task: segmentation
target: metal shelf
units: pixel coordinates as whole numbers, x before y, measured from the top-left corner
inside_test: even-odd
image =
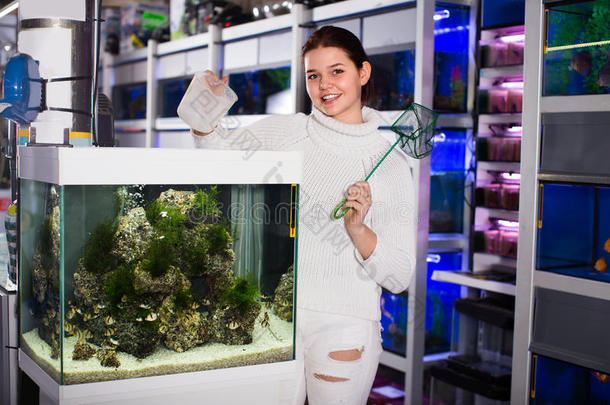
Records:
[[[129,52],[113,56],[111,62],[112,62],[111,66],[115,66],[130,63],[138,62],[147,59],[147,48],[140,48],[142,49],[137,49]]]
[[[497,255],[486,253],[478,252],[473,253],[473,268],[475,272],[488,269],[494,266],[499,266],[514,269],[516,269],[516,265],[517,263],[516,259],[509,258]]]
[[[604,111],[610,111],[610,94],[598,94],[596,95],[584,95],[562,96],[549,96],[540,98],[540,112],[543,113],[568,112],[581,112]]]
[[[610,300],[610,283],[575,277],[560,274],[547,271],[535,270],[534,273],[533,283],[535,287],[541,287],[554,290],[561,291],[583,296],[592,297],[604,300]]]
[[[411,3],[415,6],[415,1],[395,0],[378,0],[374,1],[366,0],[353,0],[349,1],[331,4],[317,7],[312,10],[312,22],[318,22],[335,19],[343,19],[346,17],[379,10],[379,9],[404,5]]]
[[[115,131],[120,132],[144,132],[146,128],[146,119],[136,119],[134,120],[119,120],[115,121],[114,128],[115,126]]]
[[[210,33],[203,33],[181,38],[158,44],[156,56],[161,56],[165,55],[189,50],[208,46],[210,41]]]
[[[432,280],[441,281],[473,288],[514,296],[515,294],[515,285],[496,281],[487,280],[483,280],[472,276],[472,273],[468,272],[452,271],[433,271]]]
[[[463,250],[466,242],[464,234],[454,233],[430,233],[428,237],[428,244],[429,250],[434,250],[438,251],[447,250]]]
[[[520,162],[500,162],[484,161],[477,163],[477,169],[479,170],[501,172],[520,172]]]
[[[292,28],[293,16],[290,14],[283,15],[242,24],[226,28],[222,30],[222,42],[230,41],[259,35],[275,31]]]
[[[488,218],[505,219],[511,221],[519,221],[519,211],[513,210],[507,210],[494,208],[490,208],[481,206],[477,206],[475,210],[484,212]]]
[[[606,185],[610,185],[610,176],[578,175],[559,174],[545,173],[539,173],[538,176],[538,180],[542,182],[551,182],[574,183],[599,184]]]
[[[385,366],[404,372],[408,371],[407,370],[407,361],[406,357],[396,354],[386,350],[383,350],[380,356],[380,363]]]
[[[523,75],[523,64],[517,65],[510,65],[506,66],[492,67],[484,68],[480,69],[480,78],[485,78],[485,79],[498,77],[515,76]]]
[[[499,113],[497,114],[479,114],[479,123],[482,124],[510,123],[520,123],[522,119],[522,113]]]

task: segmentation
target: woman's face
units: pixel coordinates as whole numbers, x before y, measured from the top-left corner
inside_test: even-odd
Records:
[[[344,50],[336,47],[323,47],[311,50],[304,55],[304,63],[306,78],[307,92],[314,105],[325,114],[345,123],[355,124],[362,123],[361,104],[361,87],[369,81],[371,69],[369,63],[365,61],[359,70]]]

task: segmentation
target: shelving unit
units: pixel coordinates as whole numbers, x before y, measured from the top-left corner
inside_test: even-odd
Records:
[[[554,388],[547,382],[537,384],[537,378],[552,368],[553,375],[560,380],[563,372],[581,372],[590,376],[593,370],[610,375],[610,359],[606,352],[594,352],[599,343],[597,336],[604,335],[610,306],[610,283],[601,279],[604,273],[595,273],[592,262],[583,264],[583,269],[588,267],[590,273],[559,274],[551,267],[543,270],[541,264],[552,247],[557,252],[559,245],[549,244],[548,227],[553,227],[553,240],[577,247],[580,243],[588,251],[586,231],[579,240],[570,239],[552,211],[563,209],[591,216],[593,222],[603,230],[604,223],[594,211],[577,204],[566,204],[565,200],[576,196],[578,187],[604,191],[610,183],[610,173],[606,168],[578,170],[568,159],[559,161],[565,170],[561,175],[547,171],[545,157],[553,147],[575,161],[584,160],[601,164],[598,158],[590,156],[590,151],[596,149],[607,150],[607,139],[595,135],[594,143],[585,135],[607,133],[608,125],[599,121],[595,130],[589,126],[594,120],[583,123],[573,120],[571,143],[558,142],[557,131],[547,119],[565,114],[577,119],[588,113],[595,112],[606,118],[610,112],[610,94],[583,94],[591,91],[584,88],[578,91],[578,74],[570,72],[553,82],[545,58],[555,58],[555,66],[565,66],[576,52],[592,49],[584,44],[571,44],[565,54],[547,52],[548,47],[556,45],[551,34],[552,12],[561,13],[561,8],[549,1],[526,1],[523,129],[522,170],[520,203],[520,238],[517,272],[512,390],[512,398],[515,403],[534,403],[547,400],[542,391]],[[561,388],[564,403],[573,402],[572,394],[579,391],[571,384],[576,384],[576,379],[569,379]],[[565,83],[568,90],[554,91],[550,83]],[[558,340],[551,343],[540,333],[543,329]],[[549,193],[548,187],[563,187],[562,194]],[[597,313],[603,321],[594,324],[588,323]],[[580,225],[569,222],[576,235]],[[599,251],[594,239],[591,251]],[[584,7],[585,4],[573,3],[571,7]],[[570,41],[577,42],[578,36],[572,35]],[[559,32],[562,27],[554,26],[554,33]],[[588,18],[586,13],[576,18]],[[562,24],[571,24],[567,18]]]
[[[515,276],[517,260],[512,257],[507,257],[503,254],[516,254],[516,246],[500,251],[500,230],[495,231],[495,240],[490,238],[488,246],[483,246],[483,233],[489,229],[516,230],[519,212],[514,202],[514,196],[510,201],[502,199],[502,188],[495,189],[491,186],[489,192],[483,190],[487,185],[497,183],[501,178],[515,185],[508,186],[513,194],[519,177],[521,167],[515,146],[519,141],[515,135],[521,135],[516,131],[521,125],[522,114],[517,104],[515,109],[506,109],[506,98],[503,104],[489,94],[498,91],[506,97],[507,90],[501,89],[504,82],[512,82],[508,86],[512,89],[523,81],[523,65],[515,63],[514,58],[509,65],[499,57],[489,58],[490,50],[499,39],[508,35],[512,36],[523,33],[523,27],[516,26],[481,30],[480,35],[480,65],[484,64],[483,56],[487,55],[492,66],[481,68],[478,73],[479,82],[477,94],[479,114],[474,117],[477,141],[476,162],[476,187],[480,188],[475,194],[473,211],[474,235],[473,252],[470,270],[455,272],[434,272],[432,279],[466,287],[466,295],[472,299],[476,297],[495,297],[508,302],[516,295]],[[472,391],[475,387],[485,385],[470,374],[454,373],[449,365],[449,372],[435,367],[434,374],[437,384],[459,384],[454,387],[472,393],[465,395],[464,399],[474,392],[484,395],[476,390]],[[483,338],[477,336],[481,331],[480,326],[470,320],[461,320],[459,324],[459,336],[454,350],[459,354],[471,353],[473,342]],[[494,137],[495,149],[488,147],[487,139]],[[509,365],[510,359],[503,357],[502,367]],[[512,138],[502,146],[503,138]],[[506,383],[503,393],[509,389]],[[492,250],[489,246],[498,246]]]

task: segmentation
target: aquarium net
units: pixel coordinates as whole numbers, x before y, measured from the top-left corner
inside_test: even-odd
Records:
[[[399,147],[409,156],[416,159],[421,159],[427,156],[432,152],[433,146],[433,139],[435,132],[436,122],[438,118],[438,113],[418,104],[414,103],[392,124],[390,129],[400,137]]]

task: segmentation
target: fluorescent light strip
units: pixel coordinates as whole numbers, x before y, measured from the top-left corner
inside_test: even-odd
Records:
[[[517,34],[513,35],[509,35],[501,37],[499,37],[499,40],[506,43],[522,41],[524,41],[525,37],[525,34]]]
[[[546,52],[571,49],[578,48],[593,46],[598,46],[603,45],[610,44],[610,40],[605,40],[603,41],[591,42],[587,43],[568,45],[561,46],[549,47],[546,48]]]
[[[16,10],[19,6],[19,2],[18,1],[14,1],[6,6],[0,10],[0,18],[2,18]]]
[[[506,82],[502,82],[500,85],[500,87],[508,89],[522,89],[523,87],[523,82],[512,82],[508,81]]]

